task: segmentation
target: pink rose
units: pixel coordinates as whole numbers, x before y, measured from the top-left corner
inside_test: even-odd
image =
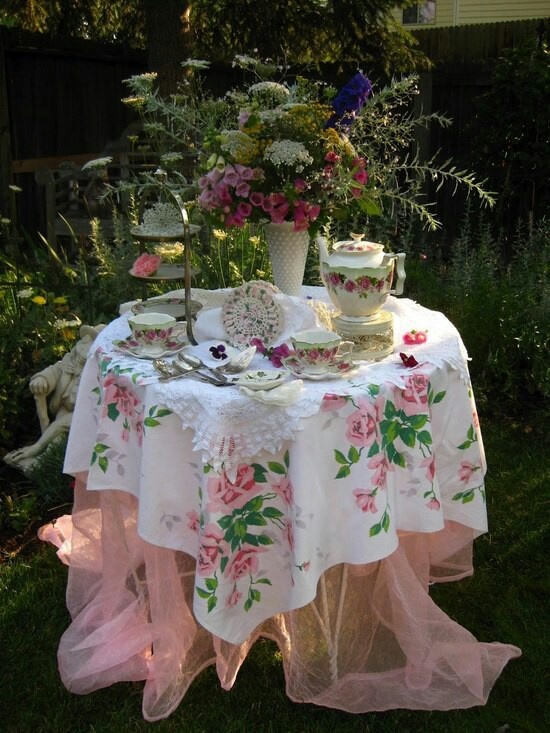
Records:
[[[338,395],[330,393],[325,393],[321,405],[321,411],[337,411],[346,406],[347,400],[345,397]]]
[[[190,512],[187,512],[188,522],[188,529],[197,533],[200,528],[200,518],[198,512],[194,510]]]
[[[207,489],[210,501],[207,505],[207,509],[212,512],[216,512],[221,511],[225,513],[229,510],[240,509],[251,497],[253,491],[256,487],[253,468],[245,464],[241,464],[238,469],[235,482],[231,482],[224,471],[219,477],[208,478]]]
[[[115,381],[116,377],[112,375],[106,378],[103,387],[103,392],[104,414],[108,416],[108,406],[115,403],[118,412],[131,418],[135,413],[140,401],[134,393],[126,387],[122,387]]]
[[[161,261],[161,257],[157,255],[153,255],[148,253],[142,253],[135,261],[133,265],[132,272],[135,275],[139,277],[147,277],[155,273],[159,268]]]
[[[233,581],[237,581],[244,576],[255,575],[259,569],[259,553],[265,552],[266,549],[244,544],[241,548],[228,562],[223,575]]]
[[[213,524],[209,524],[204,529],[204,531],[200,538],[200,545],[197,560],[198,573],[202,576],[211,576],[218,568],[221,557],[224,554],[225,544],[223,540],[223,534],[217,525]]]
[[[227,608],[232,608],[236,606],[241,599],[243,594],[237,590],[235,585],[232,591],[227,597],[225,604]]]
[[[376,408],[366,398],[358,398],[358,409],[353,412],[346,420],[347,426],[346,435],[346,439],[351,443],[357,447],[369,447],[374,441],[376,437]]]
[[[459,479],[466,484],[469,482],[473,474],[480,469],[480,466],[476,466],[467,461],[463,461],[458,472]]]
[[[293,487],[290,481],[286,475],[280,482],[272,484],[272,488],[283,500],[286,505],[291,505],[293,500]]]
[[[390,467],[385,455],[383,452],[379,452],[368,461],[367,466],[374,470],[372,481],[373,485],[381,489],[386,488],[386,475]]]
[[[430,482],[434,482],[435,472],[435,462],[433,456],[429,456],[423,460],[420,465],[426,469],[426,477]]]
[[[374,514],[377,512],[376,501],[375,503],[376,493],[373,491],[369,491],[358,488],[353,491],[358,507],[365,513],[370,512]]]
[[[415,374],[404,378],[405,389],[401,391],[401,395],[404,409],[407,414],[414,414],[422,411],[427,406],[429,381],[428,377],[424,374],[420,373]]]

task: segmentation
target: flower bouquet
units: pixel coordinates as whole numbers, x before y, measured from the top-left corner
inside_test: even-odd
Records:
[[[337,96],[332,87],[298,77],[293,84],[263,81],[250,85],[244,92],[233,92],[231,98],[235,104],[234,126],[208,130],[203,144],[208,156],[204,163],[204,174],[197,180],[200,190],[199,205],[208,214],[215,225],[227,228],[244,226],[248,223],[275,223],[292,222],[295,231],[316,229],[329,218],[343,215],[348,207],[358,208],[366,214],[380,213],[376,190],[369,186],[368,163],[350,141],[347,132],[371,93],[371,83],[365,75],[358,72]]]

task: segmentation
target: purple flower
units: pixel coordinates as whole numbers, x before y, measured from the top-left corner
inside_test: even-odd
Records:
[[[369,79],[363,74],[358,72],[340,91],[333,100],[332,105],[334,113],[327,123],[326,127],[333,127],[337,125],[344,127],[350,127],[358,113],[362,108],[366,102],[372,90],[372,85]]]

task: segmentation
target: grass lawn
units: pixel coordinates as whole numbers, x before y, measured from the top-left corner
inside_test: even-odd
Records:
[[[550,448],[543,411],[539,411],[527,423],[495,418],[481,422],[489,466],[487,485],[490,532],[476,541],[474,577],[459,582],[434,587],[433,596],[439,605],[480,640],[513,643],[521,648],[524,656],[509,663],[496,684],[486,706],[451,712],[398,711],[357,715],[291,702],[285,695],[282,667],[276,646],[265,639],[255,644],[230,692],[221,690],[213,667],[208,669],[196,680],[178,708],[168,719],[155,724],[153,730],[196,733],[290,732],[403,733],[494,733],[501,727],[509,733],[542,733],[550,729],[546,684],[548,665],[548,572],[544,541],[549,527]],[[92,733],[144,731],[153,729],[141,716],[142,683],[121,684],[82,697],[65,691],[57,675],[56,654],[58,640],[69,622],[64,600],[66,569],[57,559],[54,548],[36,541],[0,565],[0,678],[3,684],[0,699],[0,730],[5,733],[50,732]]]

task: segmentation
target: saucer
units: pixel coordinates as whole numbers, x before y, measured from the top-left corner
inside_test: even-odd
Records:
[[[114,347],[121,352],[127,355],[142,359],[156,359],[175,354],[182,350],[188,343],[185,331],[181,331],[172,335],[171,339],[167,339],[163,345],[163,351],[152,353],[146,350],[135,342],[131,337],[124,339],[117,339],[112,342]]]
[[[285,380],[287,375],[283,372],[275,370],[263,370],[259,369],[246,372],[241,375],[235,383],[240,387],[246,387],[251,390],[271,390],[281,385]]]
[[[292,374],[297,377],[309,380],[319,381],[329,379],[335,379],[349,376],[358,370],[359,365],[352,362],[343,360],[332,365],[328,365],[326,371],[320,373],[307,371],[297,358],[293,356],[288,356],[281,360],[284,367]]]
[[[178,320],[185,320],[185,299],[176,297],[167,297],[163,298],[156,298],[138,302],[131,306],[131,310],[134,315],[145,313],[154,312],[162,313],[166,315],[170,315],[174,317]],[[190,308],[192,317],[195,317],[202,307],[201,303],[191,299]]]

